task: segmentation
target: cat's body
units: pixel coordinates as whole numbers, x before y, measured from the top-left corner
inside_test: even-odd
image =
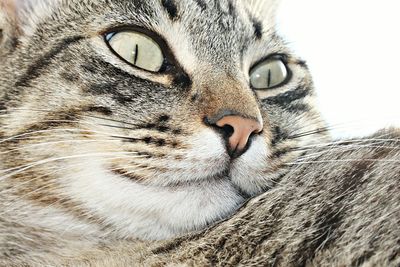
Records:
[[[359,211],[352,214],[347,201],[362,205],[361,197],[376,196],[375,205],[365,203],[361,210],[373,210],[358,231],[347,236],[355,242],[340,243],[342,238],[330,242],[331,248],[342,248],[341,256],[352,244],[358,247],[349,252],[349,261],[369,247],[388,252],[378,259],[383,263],[398,261],[398,250],[388,249],[396,243],[399,201],[394,193],[399,187],[398,171],[399,145],[397,131],[377,139],[357,143],[351,149],[323,146],[322,159],[318,158],[319,146],[330,142],[325,126],[313,104],[312,82],[306,64],[291,54],[273,28],[274,3],[261,1],[157,1],[39,1],[31,6],[24,1],[3,1],[1,22],[0,113],[0,265],[28,265],[93,264],[118,266],[154,260],[149,254],[166,253],[165,258],[156,256],[154,263],[182,258],[199,265],[222,263],[234,258],[224,235],[229,232],[235,247],[244,254],[243,261],[253,259],[256,266],[258,256],[264,254],[263,263],[279,258],[277,264],[291,263],[298,265],[328,243],[330,232],[318,229],[326,227],[342,237],[342,228],[351,230],[361,220]],[[205,233],[205,240],[193,238],[193,243],[156,250],[157,245],[135,239],[164,239],[202,229],[233,214],[247,199],[264,192],[261,210],[253,201],[231,219]],[[376,218],[389,218],[375,244],[363,233],[374,227]],[[136,37],[136,52],[125,57],[125,47],[112,43]],[[206,242],[210,253],[218,246],[221,253],[205,257],[191,252]],[[285,248],[294,251],[294,247],[306,256],[286,255]],[[159,50],[164,57],[158,67],[156,63]],[[297,204],[288,198],[297,196],[304,201]],[[391,204],[387,214],[382,206],[385,201]],[[309,156],[314,164],[299,163]],[[336,164],[338,158],[343,158],[342,171]],[[362,232],[361,244],[353,239]],[[369,164],[368,160],[380,160],[381,164]],[[353,151],[357,159],[345,158]],[[300,227],[304,217],[311,220]],[[375,257],[368,253],[364,262]],[[142,61],[143,55],[153,57]],[[139,52],[152,48],[151,53]],[[311,236],[309,229],[317,229]],[[247,241],[235,239],[235,235]]]

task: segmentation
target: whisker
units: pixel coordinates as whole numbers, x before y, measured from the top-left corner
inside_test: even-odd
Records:
[[[66,168],[54,170],[45,174],[46,175],[41,175],[22,183],[20,183],[11,188],[4,190],[0,191],[1,193],[13,191],[21,187],[26,184],[28,184],[49,175],[53,175],[71,168],[72,167],[76,167],[83,166],[87,163],[81,162],[77,164],[71,164]],[[42,190],[47,188],[52,185],[55,181],[50,181],[43,184],[39,187],[34,190],[29,192],[29,193],[24,194],[24,198],[29,197],[36,193],[40,192]],[[0,217],[6,213],[8,212],[12,212],[14,210],[18,208],[18,207],[13,206],[12,208],[4,210],[0,213]],[[114,157],[110,159],[112,160],[116,159],[131,158],[131,156],[123,156],[125,157],[119,156],[121,157]],[[109,169],[107,168],[108,171],[118,170],[123,168],[119,167],[117,168],[113,168]],[[63,199],[60,199],[60,201],[56,201],[47,207],[49,208],[54,204],[61,203],[59,202]],[[137,168],[136,171],[140,171],[143,169],[141,168]],[[96,173],[94,170],[92,173]],[[85,172],[85,174],[88,174],[88,173]],[[91,171],[89,174],[90,175]]]
[[[36,177],[23,182],[21,182],[10,188],[8,188],[4,190],[0,190],[1,193],[8,192],[15,190],[15,189],[40,179],[44,177],[49,176],[60,173],[65,173],[66,170],[71,170],[69,169],[81,166],[86,166],[87,162],[80,162],[78,163],[69,164],[66,168],[58,168],[54,170],[54,169],[51,171],[47,171],[45,175],[40,175]],[[130,159],[133,157],[129,156],[118,156],[120,157],[116,157],[108,158],[108,160],[125,159]],[[119,170],[117,169],[121,169],[124,167],[116,167],[115,168],[111,168],[111,169],[107,168],[108,171]],[[135,157],[136,159],[145,158],[140,156],[139,157]],[[29,193],[25,195],[24,196],[30,195],[29,194]],[[141,170],[139,167],[137,170]],[[92,173],[96,173],[94,170]]]
[[[80,114],[77,116],[92,118],[108,121],[120,123],[133,126],[138,126],[137,124],[120,120],[109,118],[102,117],[100,116],[84,114]],[[44,112],[54,112],[53,110],[41,109],[33,109],[15,108],[11,108],[11,109],[0,111],[1,112],[20,111],[25,111]],[[135,120],[140,122],[141,123],[146,123],[146,121],[135,118]]]
[[[314,153],[322,153],[329,152],[333,150],[342,150],[352,148],[356,149],[367,148],[375,149],[376,148],[382,148],[396,150],[400,149],[400,147],[397,147],[385,145],[379,145],[379,143],[386,143],[384,142],[376,142],[378,143],[370,144],[361,144],[363,143],[355,144],[350,144],[336,145],[338,146],[331,145],[323,147],[322,146],[318,147],[313,147],[305,148],[299,147],[293,148],[289,151],[303,151],[305,152],[310,151],[314,151],[317,149],[328,148],[325,150],[319,150]],[[311,154],[306,154],[306,156],[310,155]]]
[[[299,162],[303,161],[303,160],[316,158],[325,154],[327,154],[339,149],[341,148],[334,148],[327,150],[309,154],[300,157],[295,161]],[[372,146],[374,147],[368,146],[360,146],[354,148],[377,148],[390,149],[393,151],[397,150],[400,151],[400,148],[396,148],[384,146]]]
[[[98,119],[107,121],[120,123],[123,124],[132,126],[136,127],[140,126],[138,124],[127,122],[115,119],[100,117],[101,116],[87,115],[82,115],[80,116],[86,117]],[[141,123],[145,123],[144,121],[140,121]],[[135,120],[137,120],[136,118]]]
[[[88,140],[84,139],[82,140],[70,140],[56,141],[40,143],[30,145],[20,146],[17,148],[9,150],[2,152],[0,152],[0,156],[2,154],[6,154],[18,151],[22,151],[26,149],[44,146],[51,145],[63,144],[86,143],[94,143],[99,142],[103,143],[110,142],[119,142],[119,140],[93,140],[95,139]]]
[[[115,155],[136,155],[139,153],[135,152],[109,152],[107,153],[94,153],[75,155],[60,157],[54,158],[50,158],[42,160],[36,161],[38,162],[28,164],[7,170],[3,170],[2,172],[3,172],[14,171],[10,173],[2,176],[0,176],[0,181],[17,174],[34,167],[48,163],[62,160],[71,159],[90,157],[102,156]]]
[[[103,124],[99,124],[99,125],[111,128],[121,129],[132,130],[137,130],[144,129],[138,126],[138,128],[127,127],[123,126],[113,125]]]
[[[328,127],[322,127],[324,128],[319,128],[309,131],[304,132],[297,134],[289,136],[288,139],[295,139],[311,135],[317,134],[330,132],[331,129]]]
[[[0,144],[14,140],[20,140],[20,138],[24,138],[23,140],[27,139],[24,137],[29,137],[33,139],[35,139],[34,135],[39,134],[43,134],[57,132],[72,132],[67,134],[71,135],[69,134],[78,134],[84,137],[84,136],[87,136],[81,132],[96,134],[101,136],[108,137],[119,138],[134,139],[133,137],[129,137],[121,135],[115,135],[115,133],[106,133],[108,132],[90,130],[75,128],[57,128],[55,129],[41,130],[24,133],[1,139],[0,140]],[[50,138],[52,137],[56,137],[56,135],[51,135]],[[64,134],[60,136],[68,136]],[[44,138],[42,137],[37,137],[40,138]],[[31,137],[33,136],[34,138]]]
[[[88,138],[88,136],[87,134],[79,133],[66,133],[64,134],[55,134],[47,135],[46,138],[47,140],[51,140],[56,138],[58,140],[64,138]],[[44,137],[40,135],[38,136],[31,136],[24,138],[17,138],[13,140],[17,140],[22,141],[22,140],[26,141],[43,140]],[[105,135],[100,135],[99,133],[99,137],[110,137],[110,136],[103,134]],[[93,140],[92,138],[91,140]]]
[[[124,168],[120,168],[118,169],[124,170],[123,174],[128,175],[139,171],[144,171],[154,169],[154,167],[150,166],[145,166],[138,164],[136,165],[135,163],[135,167],[137,167],[141,169],[137,169],[135,168],[134,170],[130,171],[126,171],[126,169]],[[132,168],[131,166],[130,168]]]
[[[400,161],[400,160],[395,160],[377,159],[339,159],[337,160],[327,160],[309,161],[304,161],[289,163],[285,163],[285,165],[290,165],[288,166],[297,165],[309,164],[326,163],[333,163],[352,162],[366,162],[364,161],[371,162],[380,162],[399,163]]]
[[[357,139],[341,140],[324,143],[315,144],[298,147],[296,148],[303,149],[313,149],[327,147],[334,146],[338,146],[345,147],[349,145],[359,144],[371,142],[376,142],[372,144],[375,145],[376,143],[391,142],[400,142],[400,139],[392,139],[372,138],[368,138],[364,139]]]
[[[28,132],[20,134],[5,138],[0,140],[0,143],[2,143],[16,139],[22,137],[29,136],[34,134],[38,134],[56,132],[64,132],[62,131],[69,132],[67,131],[74,132],[87,132],[91,133],[104,134],[104,133],[98,131],[94,131],[86,130],[75,128],[57,128],[55,129],[41,130]],[[110,134],[106,134],[104,135],[108,135]]]

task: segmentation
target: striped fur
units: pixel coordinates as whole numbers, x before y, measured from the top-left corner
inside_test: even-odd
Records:
[[[400,216],[395,212],[400,202],[392,192],[398,185],[398,134],[396,130],[366,139],[331,144],[327,128],[313,104],[315,96],[311,76],[304,61],[292,54],[273,27],[277,1],[227,0],[159,0],[143,1],[95,0],[44,1],[1,0],[0,35],[0,199],[0,266],[69,265],[73,266],[174,265],[234,265],[257,266],[264,262],[283,266],[320,264],[355,265],[379,263],[396,264],[398,253],[391,248],[397,243],[395,222]],[[104,41],[103,34],[111,29],[134,25],[157,35],[167,47],[172,71],[165,74],[148,73],[124,63],[110,51]],[[204,122],[227,112],[264,121],[264,131],[252,136],[248,151],[231,161],[220,132]],[[261,60],[273,54],[281,54],[287,63],[291,76],[286,84],[273,90],[257,91],[251,89],[248,82],[250,69]],[[198,233],[164,242],[157,242],[198,231]],[[366,234],[372,229],[383,233],[376,236]],[[376,222],[386,221],[378,230]],[[382,209],[386,202],[390,210]]]

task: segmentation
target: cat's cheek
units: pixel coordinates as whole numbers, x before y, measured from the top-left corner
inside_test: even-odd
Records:
[[[266,140],[263,136],[257,136],[253,141],[248,151],[245,153],[232,164],[231,171],[231,178],[232,182],[242,190],[248,194],[252,196],[256,195],[264,191],[266,188],[271,186],[271,182],[265,173],[265,169],[269,164],[269,146]]]

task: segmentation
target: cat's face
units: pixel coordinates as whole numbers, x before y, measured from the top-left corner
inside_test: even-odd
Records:
[[[39,19],[27,19],[19,29],[4,31],[3,53],[6,63],[1,68],[1,102],[7,110],[1,116],[2,151],[8,155],[1,160],[4,169],[30,166],[6,177],[16,183],[25,183],[14,193],[41,205],[51,205],[79,215],[92,223],[108,224],[120,236],[162,238],[201,227],[231,213],[247,198],[275,186],[287,167],[302,152],[299,148],[322,140],[325,135],[309,135],[324,125],[312,105],[313,97],[311,79],[305,64],[290,53],[276,34],[272,22],[272,3],[257,1],[164,0],[142,1],[77,1],[53,7],[51,16],[35,15]],[[231,138],[243,128],[235,141]]]

